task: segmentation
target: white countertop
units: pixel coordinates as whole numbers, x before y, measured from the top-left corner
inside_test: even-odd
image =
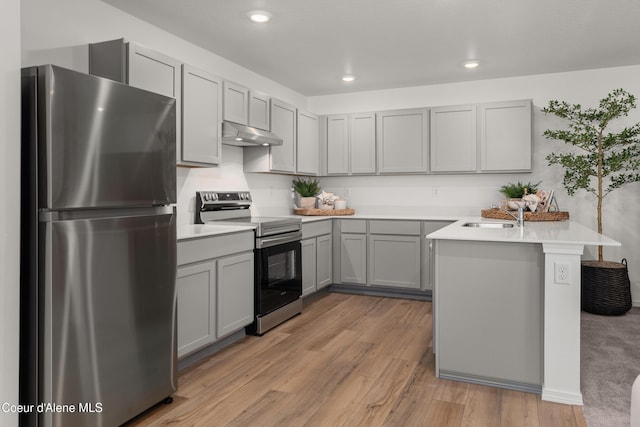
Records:
[[[300,218],[303,223],[332,219],[362,219],[367,220],[371,219],[392,220],[409,220],[426,221],[430,220],[435,221],[456,221],[460,219],[460,215],[419,215],[411,214],[413,215],[393,214],[356,214],[354,215],[321,216],[315,216],[293,215],[292,216]]]
[[[464,224],[471,222],[513,222],[515,221],[495,220],[479,217],[465,217],[446,227],[427,235],[427,238],[438,240],[492,241],[499,242],[536,243],[571,244],[602,246],[621,246],[621,243],[598,233],[578,223],[569,221],[548,221],[536,222],[526,221],[523,228],[483,228],[465,227]]]
[[[191,224],[189,225],[181,226],[177,228],[177,240],[181,240],[227,234],[245,231],[251,231],[255,229],[255,226],[247,225],[222,225],[200,224]]]

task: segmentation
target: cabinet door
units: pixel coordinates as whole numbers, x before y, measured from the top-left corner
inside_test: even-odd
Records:
[[[217,279],[218,284],[217,331],[219,337],[232,333],[253,322],[254,318],[254,262],[253,253],[243,253],[241,254],[218,259]]]
[[[350,115],[350,172],[353,174],[374,174],[376,171],[376,125],[375,113],[364,113],[362,114],[354,114]]]
[[[395,235],[369,235],[368,284],[373,285],[420,289],[420,269],[421,265],[420,250],[420,237],[416,236]]]
[[[349,150],[348,119],[348,115],[331,115],[327,117],[326,127],[327,149],[327,174],[348,174],[349,170]]]
[[[377,113],[376,123],[377,129],[377,140],[378,172],[383,173],[409,173],[428,172],[428,117],[426,109],[411,109],[409,110],[396,110]]]
[[[176,99],[176,152],[181,152],[181,138],[182,134],[181,129],[182,107],[181,84],[181,63],[174,59],[149,49],[140,46],[133,43],[128,43],[127,47],[128,53],[128,78],[127,82],[129,85],[167,96],[172,97]]]
[[[249,126],[268,131],[270,130],[270,96],[254,91],[249,91]]]
[[[305,295],[312,293],[316,291],[316,238],[311,238],[309,239],[302,240],[301,245],[302,249],[301,251],[302,273],[302,294]]]
[[[274,171],[289,172],[296,172],[296,108],[293,106],[272,98],[271,101],[271,131],[283,139],[283,144],[280,146],[274,146],[270,147],[270,169]]]
[[[361,234],[341,233],[340,273],[341,283],[361,284],[365,285],[367,282],[366,278],[367,260],[367,255],[366,234]]]
[[[430,148],[431,172],[475,172],[477,168],[477,116],[475,104],[449,107],[434,108],[430,109]]]
[[[319,117],[312,113],[297,111],[297,172],[301,174],[310,175],[318,175],[320,163],[319,160],[320,155],[319,126]]]
[[[481,170],[489,172],[498,171],[530,171],[532,167],[532,135],[531,100],[516,101],[485,104],[480,106],[480,136],[481,158]]]
[[[223,108],[224,111],[223,116],[225,121],[229,121],[240,124],[248,125],[249,107],[249,92],[247,88],[228,81],[224,81]]]
[[[178,267],[177,272],[177,280],[176,284],[177,294],[177,334],[178,358],[199,349],[216,340],[216,265],[215,260],[185,267]]]
[[[222,80],[218,77],[184,64],[182,69],[183,91],[182,149],[180,154],[183,162],[191,162],[199,164],[218,164],[221,160],[221,122],[222,100]]]
[[[332,243],[333,239],[331,234],[316,237],[316,272],[317,276],[316,279],[316,286],[318,290],[324,288],[332,283]]]

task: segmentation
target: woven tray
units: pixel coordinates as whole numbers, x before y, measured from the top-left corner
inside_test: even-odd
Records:
[[[560,221],[569,219],[569,212],[556,211],[558,212],[524,212],[524,221]],[[496,209],[485,209],[481,211],[481,216],[485,218],[513,220],[513,217],[501,210]],[[514,215],[517,215],[517,211],[513,211]]]
[[[351,215],[355,215],[355,209],[326,210],[328,209],[309,209],[295,208],[293,212],[297,215],[314,216],[332,216]]]

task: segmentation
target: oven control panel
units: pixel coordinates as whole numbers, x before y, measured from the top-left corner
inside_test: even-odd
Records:
[[[239,201],[244,202],[250,202],[252,201],[250,193],[248,191],[236,192],[228,192],[206,191],[200,191],[196,193],[196,199],[206,204],[214,203],[235,202]]]

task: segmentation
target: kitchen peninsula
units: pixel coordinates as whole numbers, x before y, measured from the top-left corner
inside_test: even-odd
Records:
[[[463,219],[428,235],[435,245],[434,322],[434,348],[436,356],[436,375],[440,377],[540,393],[543,400],[582,406],[580,384],[580,263],[585,245],[621,246],[618,242],[571,221],[551,222],[526,222],[523,228],[514,227],[512,223],[476,218]]]

